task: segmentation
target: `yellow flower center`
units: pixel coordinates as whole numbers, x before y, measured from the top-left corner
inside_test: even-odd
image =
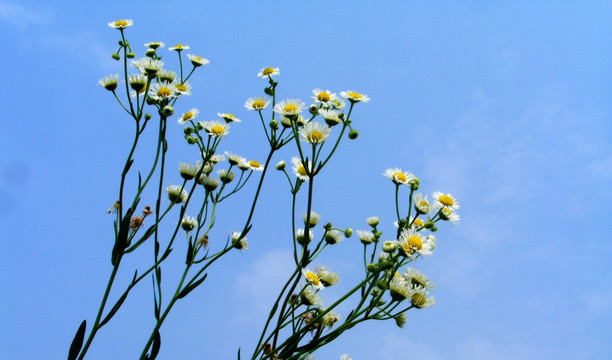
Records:
[[[157,96],[162,97],[167,97],[171,95],[173,93],[166,87],[160,87],[157,92]]]
[[[173,47],[179,50],[182,49],[183,49],[184,46],[182,44],[178,44]]]
[[[419,237],[415,235],[408,237],[406,241],[409,246],[420,250],[421,248],[422,250],[422,243]]]
[[[202,58],[198,56],[193,56],[193,59],[199,62],[200,61],[202,61]]]
[[[407,181],[407,179],[404,173],[398,172],[396,172],[392,174],[392,178],[398,180],[396,181],[402,182],[402,183]]]
[[[442,214],[446,216],[447,217],[451,215],[451,210],[450,210],[447,208],[442,208],[441,210]]]
[[[310,133],[310,137],[311,141],[316,142],[318,142],[322,140],[323,136],[319,131],[313,131]]]
[[[183,116],[183,120],[188,120],[192,118],[193,117],[193,113],[191,112],[186,112]]]
[[[413,305],[418,308],[422,308],[425,305],[426,301],[426,297],[419,293],[415,293],[411,296],[411,300],[410,298],[412,305]]]
[[[126,27],[128,26],[128,22],[125,20],[119,20],[114,22],[114,25],[118,27]]]
[[[320,281],[316,274],[315,274],[311,272],[307,272],[305,275],[306,278],[308,282],[316,286],[320,285]]]
[[[269,67],[262,70],[262,72],[263,75],[269,75],[273,73],[274,71],[274,69]]]
[[[422,207],[428,207],[429,205],[427,201],[422,200],[419,202],[419,206]]]
[[[347,92],[347,93],[349,97],[354,99],[358,99],[362,98],[362,95],[358,93],[350,91]]]
[[[296,105],[292,104],[288,104],[284,106],[283,111],[287,113],[291,112],[295,112],[298,109]]]
[[[446,195],[442,195],[440,196],[439,196],[438,200],[442,205],[450,207],[453,206],[454,203],[452,198]]]
[[[412,249],[408,243],[402,243],[400,245],[403,251],[408,254],[413,254],[413,250]]]
[[[317,99],[322,102],[326,102],[330,100],[330,95],[325,92],[321,92],[317,95]]]
[[[215,125],[211,127],[210,130],[211,133],[218,136],[223,134],[224,132],[224,130],[222,126],[218,125]]]
[[[176,84],[178,85],[175,85],[176,89],[182,92],[185,92],[187,90],[186,86],[180,84]]]
[[[260,163],[254,160],[250,160],[249,162],[248,160],[248,164],[252,167],[256,167],[256,168],[260,167]]]
[[[303,165],[299,165],[296,170],[300,175],[306,176],[307,174],[304,166]]]
[[[224,117],[232,119],[236,119],[234,118],[236,117],[231,114],[227,113],[222,115],[224,115]]]
[[[419,227],[422,227],[423,225],[423,221],[419,219],[414,219],[413,224]]]
[[[258,99],[252,102],[252,108],[256,109],[260,109],[264,107],[265,105],[265,104],[262,100]]]

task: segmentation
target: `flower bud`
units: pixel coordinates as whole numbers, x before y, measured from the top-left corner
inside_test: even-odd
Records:
[[[406,323],[406,315],[402,313],[394,317],[396,324],[398,327],[403,328]]]
[[[380,294],[380,289],[376,288],[372,289],[372,290],[370,294],[373,296],[378,296],[376,295]]]
[[[120,57],[119,54],[115,53],[114,52],[111,56],[113,59],[118,61],[119,59],[120,61]]]
[[[331,222],[326,223],[324,226],[323,226],[326,231],[331,231],[331,230],[333,226]]]
[[[278,130],[278,122],[275,120],[271,120],[269,124],[270,128],[274,130]]]
[[[367,224],[372,227],[376,227],[379,223],[379,218],[377,217],[370,217],[366,219]]]
[[[195,131],[190,127],[185,127],[184,130],[183,129],[185,135],[189,135]]]
[[[147,49],[145,52],[145,56],[152,58],[153,57],[156,55],[156,51],[153,49]]]
[[[437,227],[433,226],[430,230],[433,232],[437,231]]]
[[[345,115],[343,112],[339,112],[341,113],[338,113],[338,117],[341,119],[344,119]]]
[[[387,284],[386,282],[382,280],[378,280],[376,283],[377,288],[381,289],[382,290],[386,290],[387,288]]]
[[[366,265],[366,270],[369,272],[373,272],[377,271],[377,265],[374,263],[370,263]]]
[[[314,115],[318,114],[318,110],[319,110],[318,106],[314,104],[311,104],[308,110],[310,114]]]
[[[431,229],[436,226],[435,225],[432,221],[428,219],[424,224],[424,228],[429,229]]]
[[[274,89],[271,87],[266,87],[264,90],[264,92],[266,95],[273,96],[274,94]]]
[[[397,246],[397,244],[393,241],[385,241],[382,246],[382,250],[387,253],[391,253],[396,250]]]
[[[132,52],[128,52],[126,55],[126,57],[131,59],[134,58],[135,58],[135,54]]]
[[[192,145],[197,143],[197,139],[193,137],[189,136],[187,136],[185,137],[188,143],[188,144]]]
[[[357,138],[359,134],[357,130],[350,130],[348,134],[349,139],[353,140]]]
[[[353,232],[351,228],[347,228],[344,233],[344,234],[346,238],[350,238],[351,237]]]
[[[122,47],[124,46],[124,41],[122,40],[118,40],[118,45]]]
[[[172,107],[173,106],[167,105],[160,110],[160,114],[165,117],[169,117],[173,115],[174,111]]]
[[[152,115],[150,113],[146,113],[144,116],[145,121],[147,121],[151,119]]]
[[[285,162],[281,160],[282,161],[280,161],[276,164],[275,168],[280,171],[284,170],[285,166]]]

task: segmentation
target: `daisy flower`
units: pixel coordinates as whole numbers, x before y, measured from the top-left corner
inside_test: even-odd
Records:
[[[158,42],[154,41],[152,42],[151,42],[144,44],[144,46],[155,50],[155,49],[160,48],[162,48],[166,45],[162,42]]]
[[[312,91],[313,95],[311,98],[316,102],[327,103],[336,98],[338,96],[334,93],[332,93],[328,90],[324,91],[318,88],[313,90]]]
[[[367,95],[361,94],[353,91],[347,90],[349,91],[342,91],[339,95],[348,100],[352,103],[363,102],[367,102],[370,100]]]
[[[157,72],[156,76],[158,81],[173,82],[174,82],[176,78],[176,74],[174,71],[162,69],[161,70]]]
[[[300,135],[302,136],[302,140],[311,144],[319,144],[325,141],[330,134],[331,128],[327,126],[322,125],[316,122],[309,122],[304,125],[299,131]]]
[[[301,100],[297,99],[289,99],[279,102],[281,103],[276,104],[274,108],[274,112],[278,113],[285,116],[297,115],[304,109],[305,105]]]
[[[451,222],[454,226],[455,225],[460,221],[460,216],[448,208],[444,207],[440,209],[439,215],[442,220]]]
[[[251,170],[259,171],[263,171],[263,167],[258,161],[254,160],[250,160],[245,162]]]
[[[421,219],[415,218],[411,216],[409,220],[410,220],[409,224],[412,224],[411,227],[417,229],[423,227],[424,223]]]
[[[435,200],[436,202],[439,206],[447,208],[451,210],[456,210],[460,207],[459,204],[455,198],[450,194],[444,194],[440,192],[434,192],[432,196]]]
[[[428,201],[428,197],[426,194],[423,198],[423,194],[419,192],[413,194],[413,204],[416,211],[421,214],[426,214],[433,210],[435,207],[434,205],[429,203]]]
[[[192,230],[198,226],[198,223],[195,217],[189,217],[191,216],[184,215],[184,216],[181,221],[180,226],[181,224],[182,229],[188,232]]]
[[[206,190],[210,192],[215,190],[218,187],[219,183],[219,179],[212,177],[207,176],[205,175],[201,175],[198,182],[203,185]]]
[[[244,237],[241,238],[241,232],[232,232],[231,234],[232,242],[233,246],[238,249],[240,250],[244,250],[248,249],[247,239],[248,238]]]
[[[128,27],[133,25],[133,20],[129,19],[121,19],[123,20],[118,20],[113,22],[109,22],[108,25],[109,27],[117,29],[122,30]]]
[[[185,163],[179,163],[179,172],[182,178],[186,180],[190,180],[194,178],[202,167],[200,163],[196,164],[198,165],[193,165]]]
[[[334,311],[330,311],[324,315],[321,324],[324,328],[325,327],[331,328],[336,322],[340,320],[340,316],[335,312]]]
[[[160,60],[145,57],[138,60],[131,61],[131,64],[144,74],[153,75],[157,73],[163,67],[164,63]]]
[[[411,284],[412,287],[418,286],[427,289],[425,290],[430,290],[434,288],[434,283],[425,275],[420,271],[414,268],[408,267],[405,271],[403,275],[404,279]]]
[[[265,108],[269,105],[270,101],[262,97],[258,97],[256,98],[251,98],[247,99],[244,105],[247,110],[255,110],[259,111]]]
[[[186,191],[184,190],[182,186],[178,185],[171,185],[166,188],[169,200],[174,203],[181,203],[185,201],[186,201],[188,195]]]
[[[307,214],[305,213],[302,214],[303,221],[306,227],[307,226],[309,225],[310,229],[311,228],[317,225],[317,224],[320,219],[320,214],[317,213],[313,211],[310,211],[310,213],[309,224],[306,224],[307,218]]]
[[[300,295],[301,303],[302,304],[308,306],[322,306],[323,304],[320,297],[314,292],[308,289],[308,288],[307,284],[303,290],[302,290]]]
[[[423,255],[431,253],[431,244],[427,243],[425,238],[413,229],[404,229],[400,234],[400,238],[398,241],[398,247],[402,255],[408,257],[412,258],[412,255],[416,252]]]
[[[368,244],[372,243],[373,239],[374,239],[374,235],[371,231],[357,230],[357,236],[364,245],[368,245]]]
[[[128,82],[130,86],[137,94],[141,94],[145,90],[148,80],[148,79],[145,75],[141,74],[132,74],[128,76]]]
[[[225,155],[230,165],[238,165],[239,163],[246,162],[246,160],[245,158],[238,155],[232,154],[226,151],[225,150]]]
[[[117,88],[119,79],[119,75],[117,74],[112,74],[114,75],[109,75],[105,76],[98,81],[98,85],[104,88],[109,91],[113,91]]]
[[[410,301],[413,306],[419,309],[429,307],[435,305],[435,300],[433,296],[427,297],[430,293],[424,288],[416,286],[412,288],[410,292]]]
[[[279,75],[280,71],[279,68],[275,68],[267,67],[262,69],[261,69],[257,76],[261,78],[265,78],[269,76],[274,76]]]
[[[395,275],[389,283],[389,291],[392,299],[399,302],[404,300],[409,297],[410,293],[410,289],[408,284],[404,278],[400,276]]]
[[[176,92],[182,95],[191,95],[191,85],[187,82],[185,82],[181,84],[179,83],[175,83],[175,88]]]
[[[391,168],[393,169],[388,169],[382,174],[385,176],[390,179],[394,183],[398,185],[405,184],[403,185],[408,184],[409,181],[415,178],[413,174],[408,171],[404,171],[399,168]]]
[[[332,126],[336,125],[342,122],[342,118],[341,120],[337,111],[326,109],[319,109],[318,112],[324,119],[327,124],[327,125]]]
[[[199,123],[202,127],[208,134],[209,136],[218,137],[223,137],[229,133],[229,127],[226,123],[218,121],[200,121]]]
[[[296,230],[296,241],[301,245],[311,242],[314,236],[313,232],[309,230],[308,233],[308,239],[306,239],[305,232],[305,230],[303,229],[300,229]]]
[[[186,45],[178,44],[171,47],[169,49],[170,51],[174,51],[181,52],[179,51],[190,49],[190,47]]]
[[[366,220],[367,224],[372,227],[374,227],[378,225],[379,223],[379,218],[375,216],[371,217],[368,217]]]
[[[195,55],[188,54],[186,55],[194,67],[197,67],[205,65],[209,63],[209,60]]]
[[[325,240],[327,243],[331,245],[336,244],[342,241],[343,239],[344,232],[339,231],[334,229],[329,231],[325,234]]]
[[[158,101],[162,100],[169,99],[176,97],[175,83],[165,82],[157,82],[150,86],[148,96],[153,99]]]
[[[218,116],[224,119],[227,123],[234,122],[241,122],[241,120],[237,118],[233,115],[229,113],[217,113]]]
[[[336,98],[330,100],[330,103],[334,109],[339,110],[343,109],[345,106],[345,102],[341,100],[342,99],[336,97]]]
[[[188,111],[182,114],[178,120],[178,124],[183,125],[187,123],[187,122],[196,118],[199,113],[199,109],[193,108]]]
[[[229,183],[233,180],[235,176],[233,172],[229,170],[225,169],[221,169],[217,171],[217,173],[221,181],[225,184]]]
[[[317,276],[323,284],[325,286],[331,286],[337,284],[339,280],[339,276],[335,273],[329,270],[328,270],[323,266],[316,266],[315,268],[315,272]]]
[[[294,156],[291,160],[293,165],[292,169],[294,173],[298,178],[299,179],[303,181],[308,181],[309,178],[306,169],[299,158],[295,157]],[[310,162],[309,161],[307,165],[310,173],[312,170],[312,166]]]
[[[323,289],[324,287],[323,283],[321,281],[315,272],[313,272],[306,268],[304,268],[303,270],[302,268],[302,273],[307,282],[316,289],[319,290]]]

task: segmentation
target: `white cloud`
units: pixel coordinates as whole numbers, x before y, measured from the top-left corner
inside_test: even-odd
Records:
[[[0,1],[0,17],[3,21],[23,30],[30,25],[42,25],[50,23],[53,19],[54,16],[51,10],[38,7],[27,7],[23,5],[4,1]]]

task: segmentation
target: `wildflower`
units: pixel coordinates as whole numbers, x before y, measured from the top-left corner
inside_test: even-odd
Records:
[[[414,175],[408,171],[403,171],[399,168],[391,168],[393,169],[388,169],[382,174],[387,177],[391,180],[391,181],[397,185],[405,184],[409,184],[407,183],[414,178]]]
[[[176,97],[175,84],[167,82],[157,82],[150,86],[149,91],[149,97],[155,100],[159,101]]]
[[[342,118],[341,120],[337,111],[326,109],[319,109],[318,112],[324,119],[327,125],[332,126],[336,125],[342,122]]]
[[[157,80],[159,81],[163,81],[173,83],[175,80],[177,75],[174,71],[162,69],[156,73]]]
[[[128,82],[131,88],[138,94],[142,94],[146,87],[148,81],[147,77],[142,74],[131,74],[128,78]]]
[[[296,241],[301,245],[307,244],[308,243],[312,240],[314,236],[312,231],[308,230],[308,238],[306,238],[305,231],[304,229],[298,229],[296,232]]]
[[[144,44],[144,46],[154,50],[158,48],[162,48],[166,45],[162,42],[158,42],[155,41],[151,42]]]
[[[166,188],[166,189],[170,201],[174,203],[181,203],[185,201],[186,201],[188,195],[186,191],[179,185],[171,185]]]
[[[188,54],[186,55],[194,67],[197,67],[205,65],[209,63],[209,60],[195,55]]]
[[[217,115],[222,118],[228,123],[233,122],[241,122],[241,120],[237,118],[233,115],[229,113],[218,113]]]
[[[263,109],[269,105],[270,101],[265,99],[261,97],[256,97],[258,98],[251,98],[247,99],[244,105],[247,110],[255,110],[259,111]]]
[[[308,122],[304,126],[299,132],[303,140],[311,144],[319,144],[325,141],[329,135],[331,130],[330,127],[322,125],[318,123],[314,122]]]
[[[305,105],[301,100],[297,99],[289,99],[279,102],[281,103],[276,104],[274,108],[274,112],[278,113],[286,116],[297,115],[304,109]]]
[[[460,220],[460,216],[448,208],[444,207],[444,208],[440,209],[439,215],[442,220],[446,221],[450,221],[453,225],[457,224]]]
[[[413,268],[409,267],[404,271],[403,277],[406,281],[410,283],[412,287],[418,286],[427,289],[425,290],[430,290],[434,288],[434,283],[425,275],[420,271]]]
[[[396,315],[394,318],[395,321],[397,326],[401,328],[404,328],[405,325],[407,320],[406,316],[403,312],[402,314]]]
[[[200,121],[199,123],[209,136],[218,137],[223,137],[229,133],[229,126],[225,123],[217,121]]]
[[[109,75],[105,76],[101,79],[98,82],[98,86],[99,85],[109,91],[113,91],[117,88],[119,75],[117,74],[112,74],[114,75]]]
[[[328,89],[324,91],[318,88],[313,90],[312,91],[313,95],[311,98],[316,102],[327,103],[336,98],[337,97],[335,93],[331,93]]]
[[[429,255],[435,246],[435,238],[425,238],[413,229],[404,229],[400,234],[400,238],[398,241],[398,248],[400,249],[400,253],[404,256],[412,258],[412,255],[416,252],[422,255]]]
[[[321,281],[315,272],[313,272],[306,268],[304,268],[303,270],[302,268],[302,273],[307,282],[316,289],[319,290],[323,289],[324,287],[323,283]]]
[[[387,253],[391,253],[395,251],[397,248],[397,243],[394,241],[385,241],[382,246],[382,250]]]
[[[179,163],[179,170],[180,174],[183,179],[188,180],[194,179],[197,174],[201,168],[201,164],[193,165],[185,163]]]
[[[412,228],[416,229],[420,228],[424,226],[424,222],[421,219],[410,217],[410,223]]]
[[[186,215],[185,214],[181,221],[180,226],[181,224],[182,229],[188,232],[192,230],[198,226],[198,223],[195,217],[190,217]]]
[[[138,60],[131,61],[131,64],[144,74],[151,76],[156,74],[163,66],[164,64],[162,61],[145,57]]]
[[[325,237],[325,241],[329,244],[331,245],[336,244],[342,241],[343,239],[344,232],[342,232],[338,230],[331,230],[326,232]]]
[[[191,86],[189,83],[185,82],[181,83],[183,84],[176,83],[175,86],[175,91],[181,95],[191,95]]]
[[[264,78],[279,75],[280,71],[279,68],[275,68],[267,67],[262,69],[261,69],[257,76],[261,78]]]
[[[242,236],[241,232],[232,232],[231,235],[232,240],[232,244],[235,248],[240,250],[244,250],[248,249],[247,238]]]
[[[203,248],[206,248],[208,244],[208,235],[204,235],[198,239],[197,243],[200,245],[202,245]]]
[[[317,213],[313,211],[310,211],[310,215],[309,224],[306,224],[307,218],[307,214],[305,213],[302,214],[302,216],[305,226],[311,228],[317,225],[317,224],[320,219],[320,214]]]
[[[145,217],[149,216],[153,214],[153,212],[150,207],[149,205],[146,205],[143,211],[143,217]]]
[[[330,103],[334,109],[339,110],[343,109],[345,106],[345,102],[341,100],[342,99],[336,97],[336,98],[330,100]]]
[[[219,184],[219,180],[217,178],[213,178],[205,175],[201,175],[199,181],[204,187],[209,192],[213,191],[217,188]]]
[[[143,217],[137,216],[135,216],[131,218],[130,223],[130,229],[135,230],[139,229],[143,222]]]
[[[308,306],[322,306],[322,302],[320,297],[315,293],[317,292],[311,291],[308,287],[308,285],[305,285],[300,295],[301,304]]]
[[[335,312],[334,311],[330,311],[324,315],[321,324],[324,328],[325,327],[331,328],[340,319],[339,315]]]
[[[307,171],[302,162],[299,158],[295,157],[292,158],[293,167],[292,169],[294,173],[298,178],[299,179],[303,181],[308,181],[309,177],[308,178],[308,173],[311,173],[312,169],[311,170],[312,165],[309,161],[307,165],[309,169],[307,174]]]
[[[410,293],[410,290],[407,282],[400,276],[395,275],[389,283],[389,290],[391,297],[394,301],[401,301],[409,297]]]
[[[433,210],[435,206],[432,206],[428,201],[427,196],[426,194],[423,198],[423,194],[418,192],[413,195],[413,201],[414,207],[418,214],[426,214]]]
[[[235,176],[233,172],[229,170],[224,169],[220,169],[217,173],[218,174],[221,181],[225,184],[229,183],[233,180]]]
[[[371,244],[374,238],[374,234],[371,231],[357,230],[357,235],[361,242],[365,245]]]
[[[230,153],[226,151],[225,154],[230,165],[238,165],[239,163],[246,162],[246,159],[243,157],[233,154]]]
[[[251,170],[259,171],[263,171],[263,167],[258,161],[252,160],[248,160],[250,161],[245,162]]]
[[[282,160],[278,162],[275,166],[276,169],[280,171],[284,170],[286,164],[284,164],[286,163]]]
[[[177,121],[179,125],[183,125],[185,124],[189,121],[195,119],[199,113],[199,109],[193,108],[188,111],[182,114]]]
[[[186,45],[178,44],[171,47],[168,49],[171,51],[176,51],[180,53],[180,51],[190,49],[190,47]]]
[[[450,194],[444,194],[440,192],[434,192],[432,196],[440,207],[444,207],[449,209],[452,210],[456,210],[460,207],[459,204],[455,198]]]
[[[410,295],[410,301],[413,306],[419,309],[429,307],[435,305],[435,300],[433,296],[427,297],[430,293],[426,289],[418,286],[411,288]]]
[[[133,20],[129,19],[121,19],[123,20],[118,20],[113,22],[109,22],[108,25],[109,27],[117,29],[122,30],[128,27],[133,25]]]
[[[379,223],[379,218],[374,216],[375,217],[370,217],[366,219],[367,224],[372,227],[376,227]]]
[[[350,91],[342,91],[339,95],[348,100],[352,103],[363,102],[367,102],[370,100],[366,95],[362,94],[352,91],[348,90]]]
[[[330,286],[337,284],[339,280],[339,276],[335,273],[326,269],[324,266],[316,266],[315,268],[315,272],[318,277],[325,287]]]
[[[225,160],[225,159],[224,155],[220,154],[215,154],[211,155],[209,160],[212,164],[216,164],[220,162]]]

